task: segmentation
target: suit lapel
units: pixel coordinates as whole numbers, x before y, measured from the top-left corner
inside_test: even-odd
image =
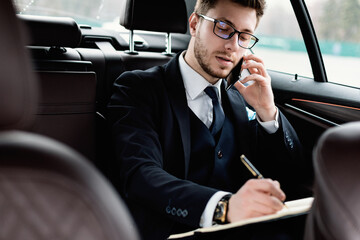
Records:
[[[183,146],[185,162],[185,180],[187,177],[191,151],[191,147],[190,138],[191,140],[190,131],[190,126],[189,109],[187,103],[185,90],[178,63],[179,53],[165,66],[165,79],[164,83],[168,91],[168,95],[170,103],[179,125],[182,142]]]

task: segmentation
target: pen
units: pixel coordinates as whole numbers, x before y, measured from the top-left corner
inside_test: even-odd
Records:
[[[264,178],[262,174],[258,171],[246,157],[245,155],[241,155],[240,158],[242,162],[253,175],[255,177],[259,179],[263,179]]]
[[[240,157],[240,158],[242,162],[253,175],[255,177],[259,179],[264,179],[263,175],[257,170],[251,162],[247,159],[245,155],[242,154]],[[286,209],[287,207],[283,201],[283,204]]]

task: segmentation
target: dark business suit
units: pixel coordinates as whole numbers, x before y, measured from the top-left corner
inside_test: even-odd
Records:
[[[221,190],[199,185],[187,180],[190,162],[190,110],[187,105],[186,95],[182,78],[180,73],[178,55],[166,65],[143,71],[126,72],[117,79],[114,86],[114,92],[109,105],[109,116],[113,125],[112,131],[117,160],[120,164],[120,169],[119,179],[121,183],[121,191],[145,239],[164,239],[171,233],[174,223],[187,225],[193,228],[199,227],[200,218],[209,199],[216,191]],[[247,155],[265,176],[280,180],[287,177],[280,168],[291,168],[299,162],[300,150],[300,144],[294,131],[284,116],[280,112],[280,129],[274,134],[268,134],[258,125],[257,121],[248,121],[245,102],[236,89],[230,89],[226,94],[233,112],[236,135],[243,153]]]

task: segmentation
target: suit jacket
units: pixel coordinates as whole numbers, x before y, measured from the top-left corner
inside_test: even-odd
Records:
[[[177,54],[167,65],[155,67],[145,71],[138,70],[124,73],[115,81],[113,95],[108,106],[109,115],[112,125],[112,132],[117,159],[120,166],[119,175],[120,190],[130,209],[144,239],[164,239],[169,235],[175,222],[195,228],[199,227],[200,218],[209,199],[216,191],[221,190],[199,185],[187,180],[190,157],[190,128],[189,113],[183,81],[180,72]],[[289,179],[290,168],[296,168],[301,156],[301,146],[294,130],[281,112],[280,115],[280,129],[274,134],[268,134],[258,125],[257,121],[249,121],[246,112],[246,103],[238,91],[234,88],[227,92],[229,101],[234,114],[236,131],[241,147],[243,151],[264,176],[279,180],[284,188],[283,179]]]

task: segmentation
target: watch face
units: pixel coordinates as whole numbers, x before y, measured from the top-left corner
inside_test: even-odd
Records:
[[[221,219],[224,214],[224,207],[223,203],[219,202],[219,203],[216,208],[214,215],[214,218],[217,219]]]
[[[227,223],[227,219],[226,219],[228,207],[228,203],[231,196],[230,194],[224,197],[219,201],[217,205],[214,213],[213,220],[214,221],[217,223],[222,224]]]

